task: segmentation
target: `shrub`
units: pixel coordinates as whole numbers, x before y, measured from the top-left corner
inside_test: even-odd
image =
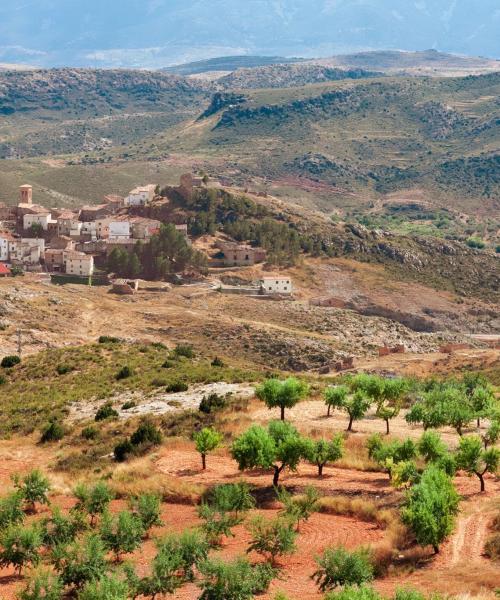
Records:
[[[122,511],[115,518],[106,510],[102,516],[99,532],[102,539],[107,549],[115,553],[116,560],[119,560],[123,553],[130,553],[140,546],[144,531],[141,521],[138,516],[128,511]]]
[[[169,393],[177,393],[184,392],[188,391],[189,387],[185,382],[177,381],[178,382],[173,382],[169,384],[166,388],[166,392]]]
[[[145,418],[139,425],[135,432],[131,436],[130,441],[133,446],[146,445],[144,444],[154,445],[160,445],[163,437],[161,431],[157,428],[153,422]]]
[[[194,439],[197,452],[200,453],[202,461],[202,469],[206,470],[206,455],[220,446],[224,437],[218,432],[211,428],[204,428],[200,431],[194,434]]]
[[[74,367],[71,366],[66,364],[61,364],[56,367],[56,370],[59,375],[64,375],[69,373],[74,370]]]
[[[2,375],[0,375],[0,386],[5,384],[6,382],[6,378]]]
[[[17,572],[20,574],[23,568],[28,565],[37,565],[40,560],[40,555],[39,551],[42,544],[42,540],[40,532],[36,526],[30,527],[26,527],[16,524],[12,524],[4,531],[0,537],[1,550],[0,551],[0,566],[6,567],[13,565]]]
[[[116,344],[121,342],[121,338],[111,336],[103,335],[98,338],[98,343],[101,344]]]
[[[219,512],[229,512],[233,513],[237,516],[241,513],[246,512],[255,507],[255,500],[251,494],[249,485],[245,482],[237,482],[239,483],[222,484],[215,486],[211,491],[209,497],[209,505]]]
[[[49,504],[48,496],[47,495],[50,489],[50,484],[47,478],[38,470],[34,470],[22,478],[16,475],[13,478],[14,486],[20,493],[29,510],[35,513],[36,507],[36,503],[45,504]]]
[[[223,361],[218,357],[216,357],[212,360],[211,365],[212,367],[221,368],[225,367],[225,365]]]
[[[136,402],[134,401],[126,401],[121,407],[121,409],[125,411],[128,410],[129,410],[137,406]]]
[[[486,556],[493,560],[500,560],[500,533],[495,533],[490,536],[486,542],[484,551]]]
[[[348,551],[342,546],[334,548],[330,548],[325,551],[322,556],[316,559],[319,567],[312,577],[316,582],[322,592],[333,589],[339,586],[360,585],[372,581],[374,577],[374,570],[369,551],[365,548],[361,548],[351,552]]]
[[[200,570],[202,578],[198,586],[203,590],[198,600],[251,600],[255,594],[265,592],[276,573],[273,569],[265,565],[252,566],[245,558],[238,558],[235,560],[227,563],[219,559],[208,560],[200,564]]]
[[[119,416],[117,411],[113,407],[112,402],[107,402],[100,407],[97,411],[95,415],[95,421],[97,422],[102,421],[107,419],[116,418]]]
[[[19,593],[19,600],[61,600],[63,596],[63,586],[59,577],[53,573],[47,570],[35,571],[28,580],[25,586]]]
[[[186,530],[179,534],[170,534],[158,542],[157,546],[159,554],[176,555],[180,558],[180,568],[182,572],[182,577],[184,581],[194,581],[194,568],[207,559],[209,551],[209,545],[205,537],[201,532],[194,530]]]
[[[9,525],[22,523],[26,517],[23,508],[23,496],[21,492],[16,491],[0,499],[0,530],[4,529]]]
[[[466,244],[471,248],[476,249],[484,249],[486,245],[484,241],[478,238],[475,238],[471,237],[466,240]]]
[[[193,350],[192,346],[184,344],[179,344],[173,349],[173,354],[178,357],[182,357],[190,359],[193,359],[195,356],[194,350]]]
[[[56,569],[59,573],[63,584],[68,586],[72,585],[78,588],[83,587],[87,582],[101,579],[105,574],[107,569],[106,552],[103,542],[98,535],[93,533],[85,536],[83,540],[79,540],[68,546],[56,546],[52,555],[53,562]]]
[[[6,369],[11,368],[21,363],[21,359],[19,356],[15,355],[8,355],[10,356],[5,356],[2,360],[0,364],[1,367]]]
[[[134,450],[134,447],[128,438],[120,442],[115,446],[114,451],[114,457],[117,462],[124,462],[128,457]]]
[[[200,411],[206,414],[210,414],[226,407],[227,402],[225,397],[216,393],[211,393],[207,396],[204,396],[201,401],[199,407]]]
[[[160,497],[154,494],[143,494],[131,501],[131,506],[134,513],[141,523],[145,533],[155,526],[160,526],[163,524],[160,517],[161,509],[161,501]]]
[[[97,438],[99,432],[97,428],[92,426],[88,426],[84,428],[83,428],[81,433],[81,437],[86,440],[92,440]]]
[[[413,532],[418,543],[423,546],[432,545],[435,552],[439,553],[439,546],[453,529],[455,519],[458,509],[459,497],[449,476],[437,466],[431,464],[423,473],[419,483],[413,486],[409,491],[401,514],[403,523],[409,526]]]
[[[173,361],[167,359],[162,365],[162,368],[167,369],[173,368],[175,365]]]
[[[319,493],[315,487],[307,486],[304,494],[300,495],[294,496],[288,492],[283,488],[277,492],[279,501],[283,504],[282,514],[291,522],[297,525],[297,532],[301,521],[307,522],[313,513],[319,511]]]
[[[267,520],[260,516],[256,516],[251,522],[249,526],[249,530],[251,534],[251,542],[247,552],[254,551],[266,557],[272,565],[275,565],[277,556],[290,555],[296,550],[295,543],[296,533],[293,529],[291,522],[282,518],[278,518],[271,520]]]
[[[130,377],[133,375],[133,371],[129,366],[125,365],[117,372],[116,377],[115,375],[116,380],[122,380]]]
[[[205,535],[209,544],[214,547],[220,546],[221,542],[223,536],[229,537],[233,537],[232,528],[241,522],[241,518],[234,514],[229,513],[211,506],[206,503],[202,503],[197,509],[198,516],[202,521],[201,529]]]
[[[127,600],[129,597],[129,588],[127,582],[119,579],[114,575],[104,576],[97,580],[91,580],[87,582],[81,591],[78,596],[78,600]]]
[[[64,515],[59,508],[53,509],[52,516],[42,520],[41,527],[43,543],[48,546],[55,546],[59,544],[68,544],[74,541],[77,533],[85,529],[87,525],[82,517],[82,513],[78,511],[72,511],[71,516]]]
[[[93,524],[96,516],[104,512],[113,498],[113,494],[106,482],[102,481],[99,481],[91,487],[81,484],[76,487],[74,491],[74,494],[78,501],[75,509],[87,511],[91,518],[91,524]]]
[[[375,590],[371,587],[364,585],[359,586],[347,586],[337,592],[327,594],[324,598],[324,600],[384,600],[384,598]],[[404,600],[402,597],[397,600]]]
[[[40,440],[43,443],[59,441],[64,437],[65,433],[64,427],[61,423],[56,420],[51,420],[45,427],[42,432]]]

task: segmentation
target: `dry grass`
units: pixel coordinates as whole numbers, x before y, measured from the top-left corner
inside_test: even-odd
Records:
[[[134,460],[118,466],[110,478],[109,483],[118,498],[130,498],[145,493],[154,493],[160,496],[163,501],[178,504],[196,504],[207,489],[202,485],[191,484],[171,476],[159,473],[154,466],[155,455]]]

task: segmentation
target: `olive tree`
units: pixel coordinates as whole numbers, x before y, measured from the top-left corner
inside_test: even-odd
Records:
[[[256,388],[255,392],[257,397],[264,402],[269,409],[279,407],[281,421],[285,420],[285,408],[292,408],[301,400],[309,394],[309,386],[304,382],[296,378],[291,377],[285,380],[279,380],[274,378],[268,379]]]
[[[206,455],[220,446],[223,439],[223,435],[213,429],[207,427],[196,433],[195,432],[194,438],[196,449],[201,454],[202,464],[202,469],[206,471]]]
[[[295,427],[284,421],[272,421],[266,429],[257,425],[253,425],[233,442],[231,449],[231,454],[238,464],[240,470],[259,468],[273,470],[273,485],[278,486],[279,478],[284,469],[288,468],[292,471],[296,469],[304,453],[305,444]]]
[[[313,440],[309,439],[305,441],[305,449],[304,456],[308,461],[317,466],[318,470],[318,476],[322,477],[324,467],[328,464],[332,463],[340,459],[343,454],[343,437],[339,433],[330,440],[321,439],[317,440]]]
[[[475,434],[470,436],[462,437],[459,442],[459,446],[456,455],[456,463],[458,468],[463,470],[471,475],[476,475],[480,481],[480,488],[481,492],[485,492],[485,482],[484,477],[487,472],[496,474],[500,461],[500,449],[492,447],[487,449],[483,449],[483,443],[480,437]]]
[[[418,543],[423,546],[431,545],[435,553],[439,553],[439,546],[453,530],[455,522],[455,518],[458,511],[459,497],[451,479],[444,471],[435,465],[429,465],[423,473],[419,482],[408,491],[401,514],[402,520],[413,532]]]

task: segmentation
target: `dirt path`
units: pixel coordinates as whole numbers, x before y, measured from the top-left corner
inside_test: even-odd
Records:
[[[480,562],[484,559],[482,556],[488,527],[489,515],[480,512],[476,512],[468,516],[459,518],[457,526],[457,530],[452,540],[450,564],[453,566],[459,563],[467,563],[467,565]]]

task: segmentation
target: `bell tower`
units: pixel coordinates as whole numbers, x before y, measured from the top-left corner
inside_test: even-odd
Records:
[[[27,204],[31,205],[32,203],[32,193],[33,193],[31,185],[23,185],[19,187],[20,193],[19,200],[21,204]]]

